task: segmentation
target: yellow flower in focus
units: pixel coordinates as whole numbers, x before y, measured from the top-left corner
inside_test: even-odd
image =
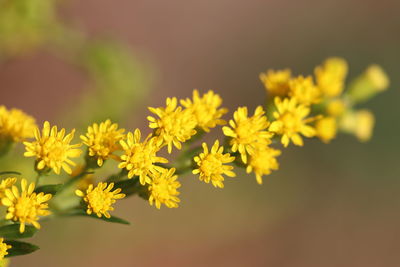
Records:
[[[195,117],[197,122],[197,126],[204,130],[204,131],[209,132],[211,127],[213,128],[219,125],[227,124],[224,120],[220,119],[228,110],[225,108],[219,108],[222,103],[221,97],[210,90],[205,94],[201,97],[200,96],[198,90],[193,90],[193,100],[189,99],[181,100],[182,105],[193,113]]]
[[[271,143],[270,138],[274,135],[266,130],[270,124],[267,119],[264,111],[262,107],[258,106],[255,111],[253,117],[248,117],[248,112],[247,107],[239,107],[234,113],[234,120],[230,120],[229,123],[230,127],[226,126],[222,128],[224,135],[230,137],[229,143],[233,152],[239,151],[242,160],[245,164],[247,161],[247,154],[251,155],[254,148],[260,145],[267,145]]]
[[[69,158],[79,157],[82,151],[78,148],[82,145],[80,144],[69,145],[73,138],[75,130],[65,136],[65,129],[57,130],[57,126],[50,127],[50,123],[47,121],[43,124],[42,134],[37,127],[34,132],[36,141],[28,142],[24,142],[26,151],[23,156],[30,157],[36,157],[37,162],[36,167],[39,171],[48,168],[53,169],[56,174],[60,174],[62,168],[66,173],[71,174],[72,172],[70,165],[75,166],[75,163],[71,160]]]
[[[165,205],[169,208],[177,208],[180,201],[181,200],[177,197],[180,193],[176,190],[182,185],[177,181],[177,175],[174,175],[175,171],[175,167],[168,170],[166,169],[163,171],[154,175],[150,184],[148,188],[150,193],[149,200],[150,205],[155,204],[156,208],[160,210],[161,204]]]
[[[99,218],[103,216],[110,219],[111,215],[110,216],[109,211],[115,210],[112,206],[116,201],[116,200],[124,198],[125,194],[120,193],[122,189],[118,188],[111,192],[114,186],[114,182],[107,185],[107,183],[100,182],[95,188],[93,184],[90,184],[85,193],[80,190],[76,190],[75,193],[78,196],[83,198],[87,205],[87,211],[86,209],[87,214],[91,215],[92,213],[96,214]]]
[[[168,145],[168,152],[171,153],[173,144],[177,149],[181,149],[181,143],[189,140],[192,136],[196,134],[195,128],[197,124],[196,118],[190,110],[186,109],[182,111],[182,107],[177,107],[177,100],[174,96],[174,98],[167,98],[165,108],[160,107],[158,108],[154,108],[150,107],[149,109],[152,113],[156,114],[159,118],[157,119],[151,116],[148,116],[149,123],[149,127],[155,130],[153,135],[157,136],[157,146]]]
[[[344,59],[340,58],[332,57],[334,58],[329,58],[324,61],[323,65],[316,67],[314,71],[316,79],[317,86],[320,88],[324,95],[328,97],[335,97],[341,94],[344,88],[345,79],[347,75],[348,69],[348,64]]]
[[[38,193],[34,193],[35,183],[30,183],[28,187],[27,179],[21,179],[21,193],[15,185],[10,189],[6,189],[5,193],[5,197],[1,199],[3,205],[8,207],[7,212],[5,219],[8,220],[12,220],[20,223],[20,232],[23,233],[25,229],[25,224],[31,224],[38,229],[40,229],[40,225],[38,221],[40,216],[46,216],[50,214],[50,211],[48,211],[48,205],[46,202],[52,198],[51,194]]]
[[[342,115],[343,115],[346,110],[346,106],[343,100],[341,99],[337,99],[330,101],[327,105],[327,106],[326,110],[329,115],[334,117],[338,117]]]
[[[156,165],[158,163],[166,163],[169,161],[163,157],[159,157],[155,154],[158,152],[159,148],[156,143],[156,138],[151,138],[151,134],[142,142],[140,141],[141,137],[141,133],[139,129],[136,129],[133,134],[130,132],[128,133],[126,141],[122,140],[120,143],[124,151],[124,155],[120,157],[122,162],[117,166],[120,168],[125,168],[128,172],[128,178],[132,178],[134,176],[139,176],[140,182],[143,185],[151,182],[150,176],[154,175],[154,173],[159,172],[163,170],[163,168]]]
[[[358,139],[359,141],[364,142],[369,141],[372,137],[375,120],[373,113],[368,110],[360,110],[355,112],[347,112],[342,118],[340,122],[340,129],[346,132],[354,134]]]
[[[303,77],[304,76],[299,76],[289,81],[289,88],[290,86],[289,96],[297,99],[298,103],[305,105],[318,104],[321,100],[321,92],[318,87],[316,87],[313,81],[311,76]]]
[[[0,199],[4,197],[5,197],[5,193],[6,189],[10,188],[16,183],[17,179],[18,178],[13,177],[12,178],[8,178],[4,179],[0,182]]]
[[[222,175],[226,175],[230,177],[234,177],[233,166],[225,165],[224,164],[233,162],[235,159],[235,157],[231,157],[229,153],[223,154],[224,146],[219,146],[219,142],[217,139],[209,152],[209,150],[206,143],[203,143],[202,145],[204,152],[198,156],[194,157],[194,161],[198,164],[198,169],[195,169],[191,172],[194,174],[199,174],[199,179],[207,183],[212,183],[214,187],[224,188],[224,184],[223,183],[224,179]]]
[[[11,248],[12,248],[12,246],[7,244],[4,242],[4,238],[0,238],[0,260],[3,260],[6,255],[8,255],[8,254],[7,250]]]
[[[321,139],[324,143],[329,143],[330,141],[336,137],[337,129],[337,123],[336,118],[332,117],[324,117],[324,118],[317,120],[315,127],[316,131],[316,136]]]
[[[84,144],[88,146],[88,152],[89,156],[96,158],[98,166],[102,166],[104,161],[111,157],[113,152],[120,149],[119,141],[125,137],[124,133],[125,129],[118,129],[118,124],[113,123],[109,120],[107,120],[99,124],[95,123],[91,126],[88,127],[88,131],[85,135],[81,135],[80,137]]]
[[[269,95],[274,96],[287,96],[287,95],[289,91],[289,82],[291,78],[291,71],[288,69],[283,69],[285,70],[280,70],[276,71],[272,70],[269,70],[265,73],[261,73],[259,77],[262,82],[264,85]]]
[[[259,146],[254,151],[249,160],[246,170],[247,173],[254,172],[256,176],[257,183],[261,185],[263,181],[262,178],[263,175],[268,175],[274,170],[278,170],[279,164],[276,158],[278,156],[281,154],[281,150],[274,149],[267,146]]]
[[[18,109],[12,109],[8,110],[5,106],[0,106],[0,140],[4,139],[5,140],[9,140],[14,142],[18,142],[23,140],[27,138],[30,138],[34,136],[34,130],[36,126],[34,118],[28,115],[22,111]]]
[[[316,135],[315,129],[306,124],[316,118],[306,118],[310,112],[310,108],[304,105],[298,104],[295,98],[281,100],[278,96],[275,99],[275,105],[277,109],[273,114],[273,115],[276,120],[272,122],[269,128],[270,131],[282,136],[281,138],[281,142],[286,148],[289,144],[291,140],[295,145],[302,146],[303,142],[302,138],[300,134],[307,137],[312,137]]]

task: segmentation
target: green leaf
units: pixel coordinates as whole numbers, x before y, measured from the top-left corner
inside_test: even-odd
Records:
[[[34,236],[34,235],[37,231],[38,230],[34,227],[30,225],[26,225],[25,227],[25,231],[22,233],[19,232],[19,230],[20,224],[10,224],[12,225],[7,225],[0,227],[0,236],[6,239],[11,239],[28,238]]]
[[[46,194],[50,194],[55,195],[63,186],[63,184],[57,184],[53,185],[44,185],[37,188],[35,190],[36,193],[40,193],[42,192]]]
[[[4,172],[0,172],[0,175],[11,175],[9,174],[17,175],[21,175],[21,173],[16,171],[2,171]]]
[[[136,177],[134,178],[125,180],[117,182],[114,184],[114,188],[119,188],[121,189],[121,193],[126,194],[124,195],[129,196],[138,192],[139,178],[140,177]]]
[[[14,240],[5,240],[5,243],[12,246],[11,248],[7,250],[8,253],[9,254],[4,257],[10,257],[28,254],[33,252],[39,249],[39,247],[35,245],[25,242],[18,241]]]
[[[123,224],[128,225],[130,225],[130,222],[127,221],[118,217],[112,216],[109,218],[107,218],[103,216],[99,218],[96,214],[92,214],[90,215],[86,213],[86,211],[79,209],[75,209],[77,210],[73,210],[65,214],[65,216],[81,216],[90,217],[96,219],[102,220],[107,222]]]

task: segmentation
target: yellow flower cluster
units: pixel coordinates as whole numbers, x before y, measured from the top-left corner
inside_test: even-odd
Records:
[[[9,140],[15,142],[19,142],[24,140],[27,138],[33,137],[34,133],[34,130],[36,126],[34,118],[28,115],[22,111],[18,109],[12,109],[8,110],[5,106],[0,106],[0,140]]]
[[[7,244],[7,243],[4,242],[4,238],[0,238],[0,260],[3,260],[5,256],[9,254],[7,250],[10,250],[8,249],[12,248],[12,246]]]

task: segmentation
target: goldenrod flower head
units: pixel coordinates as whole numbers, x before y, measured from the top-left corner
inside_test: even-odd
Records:
[[[245,164],[247,161],[247,154],[251,154],[254,148],[260,145],[266,145],[272,142],[271,141],[270,138],[274,135],[266,130],[270,124],[264,114],[265,113],[262,107],[258,106],[255,111],[253,117],[248,117],[248,112],[247,107],[239,107],[234,113],[234,119],[229,121],[230,127],[226,126],[222,128],[224,135],[230,137],[230,143],[232,151],[235,152],[239,151],[242,160]]]
[[[88,152],[89,156],[97,158],[97,164],[102,167],[104,160],[108,159],[112,154],[116,150],[120,149],[119,141],[123,139],[125,135],[124,134],[125,129],[118,129],[118,124],[113,123],[109,120],[104,121],[99,124],[95,123],[91,126],[88,127],[88,131],[85,135],[81,135],[80,137],[84,144],[88,146]]]
[[[368,67],[366,71],[366,74],[368,78],[372,83],[374,87],[377,91],[383,91],[387,89],[389,85],[389,79],[387,75],[380,65],[373,64]]]
[[[174,98],[167,98],[166,103],[166,107],[152,108],[150,106],[149,110],[160,118],[158,119],[148,115],[148,119],[150,122],[149,127],[155,130],[154,135],[157,136],[157,146],[168,145],[168,152],[171,153],[172,151],[172,145],[174,145],[177,149],[181,149],[181,143],[186,141],[190,139],[196,132],[195,128],[197,124],[196,119],[192,112],[188,109],[182,110],[182,107],[177,107],[177,100],[174,96]]]
[[[287,95],[289,91],[289,82],[291,78],[291,72],[288,68],[283,70],[269,70],[265,73],[261,73],[259,77],[268,93],[272,96],[287,96]]]
[[[18,178],[12,177],[4,179],[0,182],[0,199],[4,197],[5,197],[5,190],[12,187],[16,182]]]
[[[136,129],[133,134],[130,132],[128,133],[126,141],[122,140],[121,139],[120,143],[124,151],[124,155],[120,158],[122,162],[117,166],[120,168],[125,168],[128,172],[128,178],[132,178],[134,176],[139,176],[140,182],[143,185],[151,182],[150,176],[159,171],[163,169],[155,164],[160,163],[166,163],[169,161],[163,157],[159,157],[155,154],[158,152],[159,148],[157,145],[155,138],[151,138],[151,134],[142,142],[140,141],[141,137],[141,133],[139,129]]]
[[[71,160],[69,158],[79,157],[82,151],[78,148],[82,145],[80,144],[69,145],[74,136],[75,130],[72,130],[70,134],[65,135],[65,130],[63,127],[59,132],[56,126],[51,127],[49,122],[47,120],[43,126],[42,133],[37,127],[34,132],[36,141],[28,142],[24,142],[26,151],[23,156],[30,157],[36,157],[37,161],[36,167],[39,171],[48,168],[53,169],[56,174],[60,174],[61,168],[70,175],[72,172],[70,165],[75,166],[75,163]]]
[[[321,92],[318,87],[316,87],[311,76],[303,77],[304,76],[299,76],[295,78],[294,78],[289,81],[289,96],[297,99],[298,103],[306,105],[316,104],[320,102],[321,100]]]
[[[235,157],[231,157],[229,153],[223,154],[224,146],[219,146],[219,142],[217,139],[209,152],[209,150],[206,143],[203,143],[202,145],[204,152],[198,156],[194,157],[194,161],[198,164],[198,169],[192,170],[193,174],[199,174],[199,179],[207,183],[212,183],[214,187],[224,188],[224,184],[223,183],[224,179],[222,175],[226,175],[230,177],[234,177],[233,166],[225,165],[224,164],[233,162],[235,159]]]
[[[276,158],[278,156],[281,154],[281,151],[276,149],[271,148],[268,146],[258,146],[250,157],[246,170],[247,173],[254,172],[256,176],[257,183],[262,184],[262,175],[268,175],[274,170],[278,170],[279,164]]]
[[[103,216],[110,219],[111,215],[108,212],[115,210],[112,206],[116,201],[116,200],[124,198],[125,194],[120,193],[122,189],[118,188],[111,192],[114,186],[114,182],[109,184],[102,182],[100,182],[95,188],[93,184],[89,185],[85,193],[80,190],[76,190],[75,193],[77,196],[82,197],[84,201],[87,205],[87,211],[86,209],[87,214],[91,215],[92,213],[96,214],[99,218]]]
[[[198,91],[199,90],[193,90],[193,99],[181,100],[181,104],[186,108],[192,112],[196,118],[197,126],[204,130],[204,131],[209,132],[210,128],[214,128],[218,125],[223,125],[227,123],[224,120],[220,119],[228,110],[225,108],[219,108],[222,103],[222,98],[217,94],[210,90],[205,94],[201,98]]]
[[[150,193],[149,200],[150,205],[154,204],[159,210],[162,204],[166,205],[169,208],[177,208],[180,201],[181,200],[177,197],[180,193],[176,190],[182,185],[177,181],[177,175],[174,175],[175,171],[175,168],[168,169],[170,170],[165,169],[161,172],[155,174],[152,178],[152,180],[148,188]]]
[[[357,137],[359,141],[364,142],[369,141],[372,137],[375,120],[373,113],[368,110],[360,110],[355,112],[347,112],[342,118],[340,122],[340,127],[342,130],[353,134]]]
[[[30,138],[34,136],[34,130],[36,126],[34,118],[28,115],[22,111],[18,109],[12,109],[8,110],[5,106],[0,106],[0,139],[11,140],[9,141],[17,142],[21,141],[27,138]]]
[[[281,136],[281,143],[286,147],[288,146],[291,140],[295,145],[301,146],[303,145],[303,141],[300,135],[301,134],[307,137],[313,137],[315,134],[315,129],[306,124],[314,119],[312,118],[306,119],[306,118],[310,112],[310,108],[304,105],[298,104],[295,98],[286,99],[282,100],[277,96],[275,99],[275,105],[278,110],[273,113],[273,115],[276,120],[271,123],[269,130]]]
[[[343,115],[346,110],[346,106],[344,101],[341,99],[337,99],[330,101],[327,105],[326,110],[329,115],[334,117],[338,117],[342,115]]]
[[[314,69],[317,85],[321,90],[327,97],[335,97],[341,94],[344,88],[344,84],[345,80],[348,70],[348,64],[344,59],[340,58],[332,57],[334,58],[329,58],[325,60],[322,66],[318,66]]]
[[[20,232],[23,233],[25,229],[25,224],[31,224],[36,228],[40,229],[40,225],[38,221],[40,216],[46,216],[50,214],[50,211],[48,211],[48,205],[46,202],[52,198],[52,194],[45,194],[42,192],[38,194],[34,192],[35,187],[35,183],[30,183],[28,187],[27,179],[21,179],[21,192],[15,185],[10,189],[6,189],[5,193],[5,197],[1,199],[3,205],[8,207],[7,212],[5,219],[8,220],[18,221],[20,224]]]
[[[4,238],[0,238],[0,260],[3,260],[6,255],[8,255],[8,254],[7,250],[11,248],[12,248],[12,246],[7,244],[4,242]]]
[[[336,137],[337,129],[337,123],[336,118],[332,117],[328,116],[330,117],[324,117],[316,121],[315,129],[316,131],[316,136],[321,139],[324,143],[328,143],[333,139]]]

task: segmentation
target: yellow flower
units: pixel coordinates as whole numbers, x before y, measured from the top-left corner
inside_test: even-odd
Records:
[[[271,148],[268,146],[258,146],[254,151],[249,160],[246,170],[247,173],[254,172],[256,176],[257,183],[262,184],[262,175],[268,175],[274,170],[278,170],[279,164],[275,158],[281,154],[281,151],[276,149]]]
[[[324,143],[328,143],[333,139],[336,137],[337,129],[337,122],[335,118],[333,117],[325,117],[318,120],[317,121],[315,126],[316,132],[316,136],[321,139]]]
[[[112,154],[116,150],[120,149],[119,142],[121,140],[124,138],[124,129],[118,129],[118,124],[114,123],[107,119],[106,121],[99,124],[95,123],[91,126],[88,127],[88,131],[86,135],[81,135],[80,137],[84,144],[88,146],[89,150],[88,151],[89,156],[97,158],[97,162],[98,166],[102,166],[104,161],[108,159]]]
[[[11,248],[12,248],[12,246],[7,244],[4,242],[4,238],[0,238],[0,260],[3,260],[6,255],[8,255],[8,254],[7,250]]]
[[[56,174],[60,174],[61,168],[67,173],[71,175],[72,171],[69,165],[75,166],[75,163],[68,158],[80,157],[81,151],[78,147],[82,146],[79,144],[69,145],[73,138],[75,130],[65,136],[65,129],[57,130],[57,126],[50,127],[50,123],[47,121],[43,124],[42,134],[37,127],[34,132],[36,141],[28,142],[24,142],[26,151],[23,156],[30,157],[36,156],[36,162],[37,160],[36,169],[41,170],[49,168],[53,169]]]
[[[316,87],[313,81],[311,76],[303,77],[304,76],[300,76],[298,77],[293,79],[289,81],[289,85],[290,89],[289,94],[290,97],[296,98],[298,103],[305,105],[318,104],[321,100],[321,92],[318,87]]]
[[[233,178],[236,174],[232,171],[233,167],[228,165],[223,165],[226,163],[230,163],[234,161],[236,157],[231,157],[229,153],[223,154],[224,146],[219,146],[219,142],[217,139],[209,152],[209,150],[206,143],[203,143],[202,146],[205,151],[198,156],[194,157],[194,161],[198,164],[198,169],[193,169],[193,174],[199,174],[199,179],[207,183],[212,183],[216,187],[223,188],[224,184],[223,183],[224,179],[222,175],[226,175]]]
[[[18,178],[13,177],[11,178],[7,178],[2,180],[0,184],[0,199],[4,197],[5,197],[5,193],[6,189],[10,188],[16,183],[17,179]]]
[[[372,64],[367,68],[366,73],[367,78],[370,80],[373,86],[376,90],[377,91],[382,92],[380,91],[385,91],[389,86],[390,81],[387,75],[381,66],[374,64]]]
[[[372,137],[375,120],[373,113],[368,110],[360,110],[355,112],[347,112],[342,118],[340,122],[340,127],[343,131],[354,134],[358,139],[359,141],[364,142],[369,141]]]
[[[330,101],[327,105],[327,113],[332,116],[335,117],[337,117],[342,116],[346,109],[346,106],[343,100],[341,99],[337,99]]]
[[[344,84],[348,69],[348,65],[346,61],[342,58],[338,58],[332,57],[334,58],[329,58],[325,60],[322,66],[317,66],[314,71],[316,79],[317,85],[321,90],[327,97],[335,97],[341,94],[344,88]]]
[[[5,197],[1,200],[3,205],[8,207],[7,212],[5,219],[8,220],[19,221],[20,225],[19,229],[22,234],[25,229],[25,224],[31,224],[36,228],[40,229],[40,225],[38,221],[40,216],[46,216],[50,214],[50,211],[48,211],[48,205],[46,202],[52,198],[51,194],[38,193],[34,193],[35,183],[30,183],[28,187],[27,179],[21,179],[21,193],[15,185],[10,189],[6,189],[5,193]]]
[[[198,90],[193,90],[193,100],[189,99],[181,100],[181,104],[186,108],[192,112],[196,118],[197,126],[204,130],[204,131],[209,132],[211,127],[213,128],[219,125],[227,124],[224,120],[220,119],[228,110],[225,108],[218,108],[222,103],[221,97],[210,90],[205,94],[201,97],[200,96]]]
[[[75,193],[78,196],[83,198],[87,205],[87,211],[86,209],[87,214],[91,215],[92,213],[96,214],[99,218],[103,216],[110,219],[111,215],[110,216],[109,211],[115,210],[112,206],[116,201],[116,200],[124,198],[125,194],[120,193],[122,189],[118,188],[111,192],[114,186],[114,182],[107,185],[107,183],[100,182],[95,188],[93,184],[90,184],[85,193],[80,190],[76,190]]]
[[[234,120],[230,120],[229,124],[232,128],[227,126],[223,127],[223,134],[231,138],[229,143],[233,152],[239,151],[242,160],[245,164],[247,161],[247,152],[250,156],[254,148],[260,144],[265,145],[272,143],[270,139],[273,134],[267,131],[269,124],[268,120],[264,114],[265,113],[262,107],[258,106],[255,111],[253,117],[248,117],[248,112],[247,107],[240,107],[235,111],[234,116]]]
[[[174,175],[175,169],[176,168],[172,168],[168,170],[166,169],[163,171],[154,175],[150,184],[148,188],[150,193],[149,200],[150,205],[154,204],[159,210],[162,204],[166,205],[169,208],[177,208],[180,201],[181,200],[177,197],[180,193],[176,190],[182,185],[177,181],[177,175]]]
[[[295,145],[302,146],[303,142],[302,137],[299,135],[301,134],[307,137],[313,137],[315,134],[315,129],[306,124],[316,118],[311,118],[305,119],[310,112],[310,108],[304,105],[298,104],[295,98],[281,100],[278,96],[275,99],[275,103],[277,110],[272,114],[276,120],[271,123],[269,130],[279,135],[282,135],[281,139],[281,143],[286,147],[288,146],[291,140]]]
[[[117,166],[120,168],[125,168],[128,172],[128,178],[132,178],[134,176],[139,176],[140,182],[143,185],[151,182],[150,176],[154,175],[154,173],[158,172],[163,170],[163,168],[155,164],[160,163],[166,163],[169,161],[163,157],[159,157],[155,154],[158,152],[159,148],[156,143],[156,138],[151,138],[151,134],[142,142],[140,141],[141,137],[141,133],[139,129],[136,129],[133,134],[130,132],[128,133],[126,141],[119,141],[123,149],[125,154],[121,156],[121,163]]]
[[[283,69],[285,70],[280,70],[276,71],[272,70],[269,70],[265,73],[261,73],[259,77],[268,93],[273,97],[274,96],[285,96],[288,94],[289,90],[289,82],[291,78],[291,71],[288,69]]]
[[[197,123],[195,117],[189,109],[182,110],[182,107],[177,107],[177,100],[174,96],[174,98],[167,98],[166,103],[166,108],[158,107],[160,108],[154,108],[150,107],[149,110],[160,118],[158,119],[148,115],[149,127],[155,130],[154,135],[157,136],[157,146],[168,145],[168,152],[171,153],[172,151],[172,145],[174,145],[177,149],[181,149],[181,142],[184,142],[190,139],[196,132],[195,128]]]
[[[0,106],[0,139],[11,140],[9,141],[17,142],[21,141],[27,138],[30,138],[34,136],[34,130],[36,126],[34,118],[28,115],[22,111],[18,109],[13,109],[9,110],[4,106]]]

